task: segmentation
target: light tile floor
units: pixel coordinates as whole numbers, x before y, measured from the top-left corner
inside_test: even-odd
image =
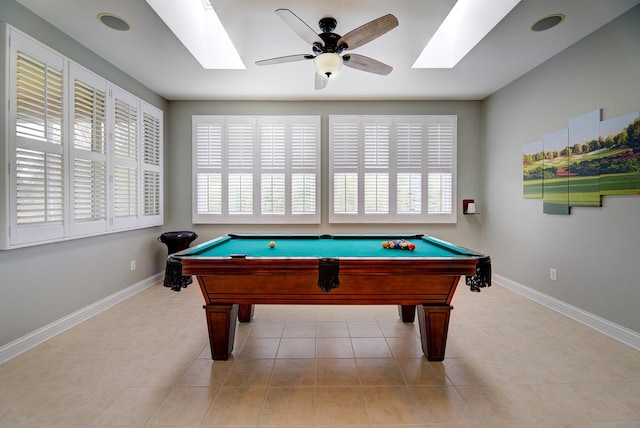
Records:
[[[235,354],[227,361],[211,361],[202,298],[196,283],[177,294],[159,284],[0,366],[0,427],[264,427],[372,427],[640,427],[640,353],[497,285],[473,294],[462,283],[454,299],[446,358],[443,362],[429,362],[422,356],[416,325],[401,323],[394,306],[257,306],[254,322],[238,325]]]

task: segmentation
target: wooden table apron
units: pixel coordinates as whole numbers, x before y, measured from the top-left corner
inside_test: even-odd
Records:
[[[388,304],[398,305],[400,315],[404,322],[413,322],[416,306],[417,310],[423,351],[428,360],[441,362],[444,358],[452,299],[461,275],[475,275],[478,261],[471,257],[433,258],[387,258],[383,259],[355,258],[340,258],[339,263],[340,286],[325,293],[318,286],[319,258],[285,258],[276,260],[267,258],[194,258],[186,257],[181,260],[184,275],[196,275],[206,303],[204,307],[208,325],[212,358],[216,360],[226,360],[233,350],[236,321],[247,322],[251,320],[254,304],[304,304],[353,305]]]

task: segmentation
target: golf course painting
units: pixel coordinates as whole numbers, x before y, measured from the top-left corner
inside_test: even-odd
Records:
[[[600,207],[602,195],[640,194],[640,112],[634,112],[602,121],[601,110],[597,109],[570,119],[567,128],[545,133],[542,139],[523,145],[523,196],[528,199],[543,199],[543,213],[554,214],[570,214],[570,207]]]

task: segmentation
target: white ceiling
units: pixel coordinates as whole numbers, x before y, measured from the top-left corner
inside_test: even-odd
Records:
[[[454,4],[456,0],[210,0],[246,66],[246,70],[204,70],[144,0],[18,0],[18,2],[168,100],[394,100],[483,99],[638,4],[640,0],[524,0],[453,69],[411,69],[413,63]],[[280,56],[311,53],[311,47],[293,32],[273,11],[279,8],[289,8],[315,30],[320,17],[333,16],[338,22],[335,32],[342,35],[363,24],[388,13],[394,14],[400,20],[397,28],[353,52],[371,57],[395,67],[389,76],[381,76],[347,68],[323,90],[315,91],[313,63],[306,61],[257,67],[254,61]],[[96,15],[105,11],[126,18],[133,28],[127,32],[113,31],[99,22]],[[553,29],[539,33],[530,32],[530,27],[537,19],[556,13],[567,15],[565,21]],[[490,8],[491,0],[484,0]]]

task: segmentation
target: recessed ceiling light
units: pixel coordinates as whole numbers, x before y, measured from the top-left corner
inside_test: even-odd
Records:
[[[565,19],[565,15],[561,14],[554,14],[542,18],[537,21],[531,26],[531,30],[535,32],[545,31],[554,27],[561,23]]]
[[[101,13],[96,16],[103,24],[112,29],[119,31],[127,31],[130,29],[130,25],[122,18],[110,13]]]

